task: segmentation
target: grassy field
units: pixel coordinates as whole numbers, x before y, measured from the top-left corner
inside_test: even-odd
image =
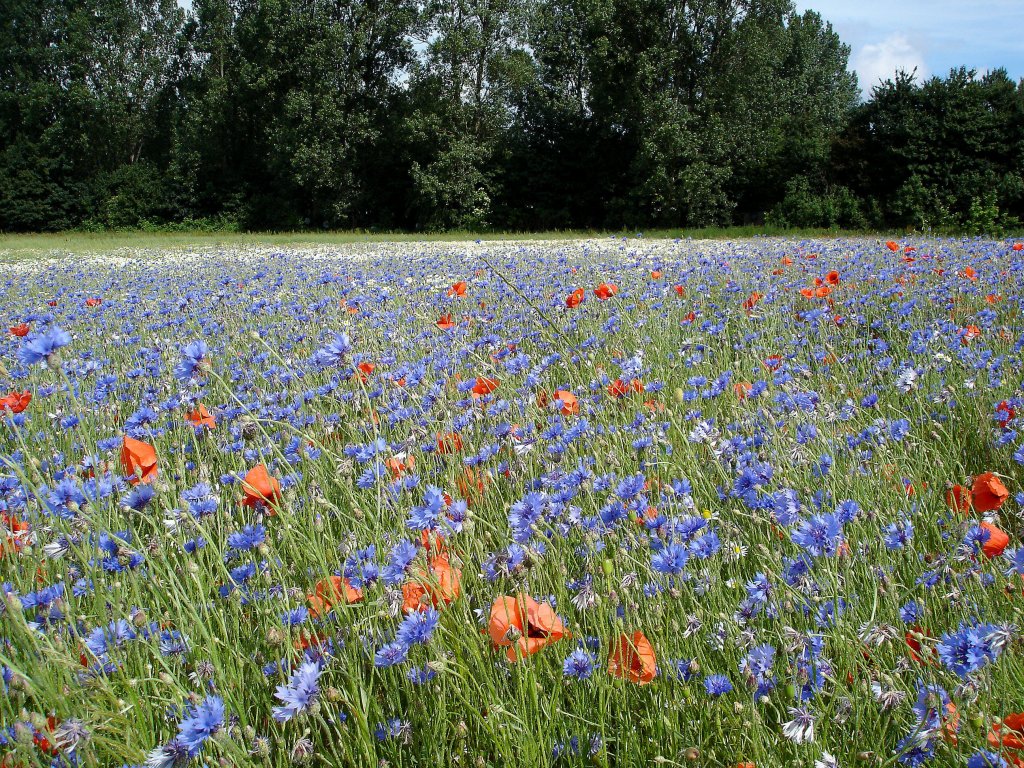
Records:
[[[349,231],[333,232],[235,233],[231,232],[73,232],[30,234],[0,234],[0,254],[29,256],[55,251],[77,253],[103,253],[125,248],[155,250],[248,245],[293,246],[307,244],[331,245],[352,243],[415,242],[440,242],[528,240],[532,241],[624,237],[635,238],[639,233],[635,231],[608,232],[592,231],[509,232],[489,233],[457,232],[433,233],[380,233]],[[641,233],[648,239],[735,239],[759,236],[820,237],[837,237],[858,234],[824,230],[805,230],[795,231],[766,227],[749,226],[723,228],[656,230]]]
[[[1024,249],[1012,241],[761,238],[728,241],[606,237],[575,242],[390,241],[359,249],[297,248],[307,234],[277,239],[77,236],[5,241],[27,260],[4,273],[0,328],[0,759],[3,768],[243,766],[570,766],[638,767],[1024,766],[1024,439],[1021,435]],[[28,255],[73,247],[74,257],[32,263]],[[329,234],[319,245],[359,240]]]

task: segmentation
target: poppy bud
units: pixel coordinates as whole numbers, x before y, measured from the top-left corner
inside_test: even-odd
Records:
[[[684,751],[684,755],[685,759],[692,762],[697,761],[700,757],[700,750],[694,747],[690,747]]]

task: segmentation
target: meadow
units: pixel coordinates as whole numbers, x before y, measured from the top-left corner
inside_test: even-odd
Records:
[[[1022,376],[1024,248],[1014,240],[907,238],[681,240],[610,236],[586,240],[485,242],[229,242],[40,255],[9,246],[3,258],[0,357],[0,766],[640,766],[811,767],[919,765],[1024,768],[1024,456]]]

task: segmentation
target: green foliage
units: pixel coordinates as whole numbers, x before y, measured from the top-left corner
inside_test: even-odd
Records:
[[[999,69],[980,78],[964,68],[923,83],[904,73],[874,89],[868,102],[858,105],[856,77],[847,70],[849,49],[816,12],[797,13],[791,0],[377,0],[197,0],[186,14],[174,0],[10,0],[0,31],[0,231],[55,230],[79,226],[119,228],[228,219],[247,229],[387,228],[405,230],[695,227],[770,220],[827,226],[936,228],[994,232],[1024,218],[1024,89]]]

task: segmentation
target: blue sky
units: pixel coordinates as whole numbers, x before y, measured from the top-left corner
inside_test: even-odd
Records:
[[[851,66],[856,72],[865,97],[880,78],[891,77],[898,67],[910,70],[916,67],[920,76],[938,75],[945,76],[951,68],[962,65],[984,71],[1003,66],[1014,80],[1024,77],[1024,0],[797,0],[796,5],[801,10],[813,9],[830,21],[844,42],[851,46]]]
[[[946,75],[950,68],[963,65],[983,71],[1003,66],[1014,80],[1024,77],[1024,0],[795,0],[799,10],[814,9],[831,22],[840,36],[851,48],[851,67],[857,71],[861,88],[866,97],[879,79],[891,77],[898,68],[917,69],[919,76]],[[191,0],[178,0],[183,7],[191,6]]]

